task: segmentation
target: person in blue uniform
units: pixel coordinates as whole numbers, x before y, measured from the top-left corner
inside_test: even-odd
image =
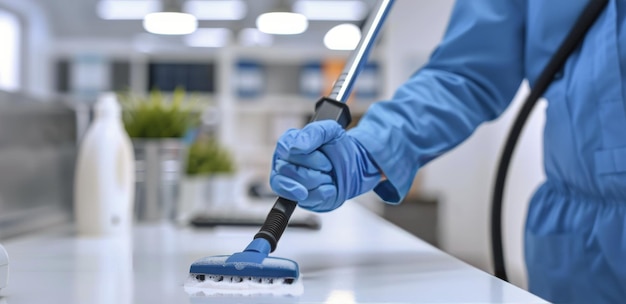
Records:
[[[483,122],[495,119],[507,108],[523,79],[527,79],[531,87],[586,5],[587,0],[473,0],[456,2],[445,36],[426,64],[400,86],[391,99],[373,104],[356,126],[346,132],[334,121],[313,122],[301,129],[288,130],[278,141],[272,163],[270,186],[279,195],[298,202],[301,207],[320,212],[327,212],[339,207],[346,200],[371,190],[388,203],[398,203],[404,198],[418,170],[430,161],[461,143]],[[612,0],[586,35],[582,44],[569,58],[544,95],[548,101],[544,134],[544,168],[547,178],[534,195],[530,203],[525,229],[525,255],[530,291],[550,301],[561,303],[626,303],[626,113],[625,109],[626,51],[626,0]]]

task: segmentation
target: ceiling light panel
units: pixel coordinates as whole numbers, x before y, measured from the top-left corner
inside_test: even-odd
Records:
[[[197,20],[193,15],[185,13],[171,12],[157,12],[146,15],[143,21],[144,29],[150,33],[165,35],[184,35],[193,33],[197,28]]]
[[[100,0],[97,5],[97,13],[100,18],[107,20],[142,20],[147,14],[159,11],[161,8],[160,2],[155,0]]]
[[[188,0],[184,2],[183,11],[194,15],[200,20],[241,20],[247,15],[247,6],[244,1],[236,0],[215,0],[211,1],[193,0]]]
[[[198,28],[195,32],[189,35],[184,36],[184,40],[187,45],[193,47],[222,47],[227,46],[230,42],[233,35],[230,29],[224,28]]]
[[[364,19],[367,13],[367,6],[364,2],[356,0],[344,0],[340,1],[322,0],[299,0],[294,3],[293,10],[294,12],[302,14],[310,20],[333,20],[356,21]]]
[[[263,33],[279,35],[290,35],[299,34],[305,32],[308,27],[308,20],[304,15],[296,13],[284,12],[271,12],[269,13],[265,13],[259,16],[256,21],[257,29]]]

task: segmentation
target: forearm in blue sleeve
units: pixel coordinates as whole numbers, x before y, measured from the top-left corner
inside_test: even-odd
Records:
[[[462,142],[483,122],[494,119],[506,109],[524,77],[524,44],[525,5],[522,0],[459,0],[455,6],[444,38],[431,57],[429,62],[398,89],[391,100],[379,102],[372,105],[356,127],[349,131],[365,148],[387,178],[373,190],[386,202],[400,202],[407,193],[418,169],[428,162]]]

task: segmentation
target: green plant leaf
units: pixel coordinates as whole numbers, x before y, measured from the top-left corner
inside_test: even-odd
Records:
[[[195,142],[188,148],[188,153],[186,173],[191,176],[216,174],[233,173],[235,170],[234,162],[231,153],[214,139],[202,139]]]
[[[147,96],[134,95],[129,93],[119,94],[119,98],[124,110],[123,115],[123,119],[126,130],[130,137],[137,138],[179,138],[184,136],[189,129],[198,125],[200,120],[199,113],[193,111],[192,103],[187,101],[186,92],[181,88],[177,88],[172,95],[171,99],[167,99],[161,91],[156,89],[152,90]]]

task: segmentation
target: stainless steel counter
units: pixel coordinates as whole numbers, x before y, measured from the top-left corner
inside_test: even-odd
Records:
[[[124,239],[77,238],[69,226],[17,239],[4,243],[10,259],[9,287],[0,291],[0,303],[12,304],[33,303],[343,303],[457,303],[545,303],[540,298],[470,266],[444,253],[400,229],[358,205],[349,202],[336,211],[322,215],[322,229],[318,231],[291,228],[286,231],[277,249],[272,255],[291,259],[299,263],[305,291],[300,297],[242,296],[191,297],[182,289],[190,264],[198,258],[210,255],[231,254],[244,248],[258,229],[254,228],[219,228],[202,230],[166,225],[140,225],[135,228],[132,237]]]

